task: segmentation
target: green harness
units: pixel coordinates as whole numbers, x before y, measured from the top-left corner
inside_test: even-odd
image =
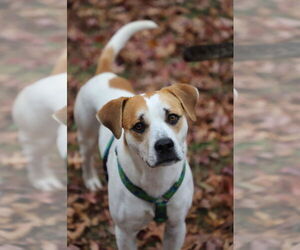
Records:
[[[170,199],[171,199],[178,189],[182,183],[185,175],[186,163],[185,161],[182,169],[179,179],[161,196],[157,198],[151,196],[147,194],[144,190],[132,183],[125,173],[119,162],[118,158],[117,156],[118,171],[122,182],[127,189],[135,196],[147,202],[154,204],[155,208],[155,214],[154,221],[159,222],[164,222],[168,219],[167,212],[167,204]],[[104,158],[106,158],[107,159],[113,139],[111,139],[109,143],[105,152]],[[116,151],[116,156],[117,154],[117,149]]]

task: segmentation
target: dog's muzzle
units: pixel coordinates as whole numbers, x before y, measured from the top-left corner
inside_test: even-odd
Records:
[[[156,166],[160,166],[169,165],[176,162],[180,160],[175,150],[175,146],[173,140],[169,138],[162,138],[164,139],[160,139],[155,143],[154,147],[156,152],[157,158]]]

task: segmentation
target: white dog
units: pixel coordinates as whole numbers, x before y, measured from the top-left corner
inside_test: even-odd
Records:
[[[80,89],[75,104],[75,118],[78,128],[78,133],[81,153],[83,157],[83,175],[86,186],[93,190],[102,186],[101,185],[91,160],[99,138],[99,147],[103,158],[107,158],[107,164],[109,180],[108,184],[110,213],[114,221],[118,248],[131,250],[136,249],[135,239],[137,232],[152,220],[160,222],[166,221],[166,230],[164,240],[164,249],[171,250],[180,249],[183,244],[186,230],[185,219],[192,202],[193,190],[193,181],[191,171],[186,158],[187,145],[186,138],[188,128],[187,116],[195,120],[195,107],[198,97],[198,90],[190,85],[182,84],[176,84],[158,91],[135,95],[129,82],[110,72],[113,61],[126,42],[135,32],[145,29],[151,29],[157,27],[152,21],[138,21],[127,24],[114,35],[105,48],[98,62],[97,74]],[[96,121],[96,115],[100,124]]]
[[[46,191],[50,191],[58,188],[62,188],[62,184],[55,176],[48,163],[54,144],[56,144],[61,157],[65,159],[67,154],[67,137],[66,116],[67,94],[67,74],[65,73],[67,68],[67,52],[65,50],[55,66],[51,76],[42,79],[23,89],[16,98],[13,109],[13,118],[19,129],[19,138],[25,155],[28,159],[28,166],[27,164],[29,178],[34,187]]]

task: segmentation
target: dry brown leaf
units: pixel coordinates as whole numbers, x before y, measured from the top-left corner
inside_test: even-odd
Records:
[[[43,243],[42,241],[42,250],[59,250],[56,244],[53,243],[48,241],[44,241]]]
[[[68,238],[72,239],[70,240],[75,240],[80,237],[86,228],[86,224],[84,223],[78,223],[80,224],[76,224],[76,228],[75,231],[68,231]]]
[[[18,240],[24,237],[29,233],[31,232],[31,230],[35,227],[31,224],[27,223],[25,224],[19,224],[15,225],[15,230],[10,231],[0,230],[0,237],[2,237],[8,240]]]

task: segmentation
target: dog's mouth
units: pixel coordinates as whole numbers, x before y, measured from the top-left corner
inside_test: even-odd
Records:
[[[162,159],[160,159],[152,166],[148,164],[149,167],[153,168],[160,167],[169,166],[174,164],[181,160],[178,156],[173,156],[175,157],[169,157]]]

